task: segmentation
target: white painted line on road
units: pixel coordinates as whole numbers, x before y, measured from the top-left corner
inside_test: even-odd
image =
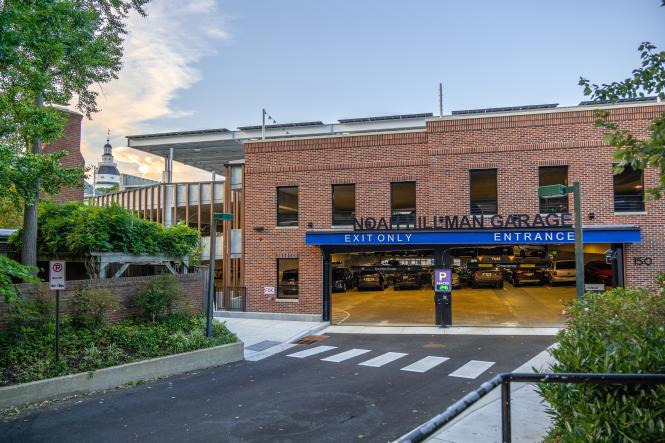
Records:
[[[423,373],[443,363],[449,359],[448,357],[428,356],[408,366],[401,368],[402,371],[415,372],[419,373]]]
[[[303,350],[292,354],[288,354],[287,357],[303,358],[322,353],[337,348],[336,346],[318,346],[313,348]]]
[[[467,363],[449,375],[449,376],[463,378],[474,379],[491,367],[495,362],[480,361],[472,360]]]
[[[326,358],[321,359],[322,361],[337,362],[341,362],[366,353],[371,352],[371,350],[361,349],[351,349],[351,350],[336,354]]]
[[[405,353],[393,352],[387,352],[387,353],[363,362],[359,363],[359,365],[373,367],[380,367],[394,361],[407,355],[409,355]]]
[[[245,354],[245,360],[250,361],[258,361],[266,358],[289,349],[298,345],[290,343],[282,343],[284,344],[277,345],[264,351],[253,353],[255,354],[249,355]]]

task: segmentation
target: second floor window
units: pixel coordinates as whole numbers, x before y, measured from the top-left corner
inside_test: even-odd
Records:
[[[560,184],[568,186],[568,166],[547,166],[539,168],[539,186],[555,185]],[[568,196],[544,199],[542,197],[539,201],[539,208],[540,213],[565,213],[569,212],[568,201]]]
[[[353,225],[355,214],[355,184],[339,184],[332,186],[332,225],[340,226]]]
[[[391,184],[391,224],[406,227],[409,225],[415,225],[416,217],[416,182],[396,182]]]
[[[277,226],[298,226],[298,186],[289,186],[287,187],[277,187]]]
[[[614,212],[642,212],[645,210],[644,197],[644,179],[642,170],[634,170],[628,165],[621,174],[614,175],[613,179],[614,187]]]
[[[470,170],[470,213],[476,215],[490,215],[497,214],[498,209],[497,196],[497,169],[481,169],[479,170]]]

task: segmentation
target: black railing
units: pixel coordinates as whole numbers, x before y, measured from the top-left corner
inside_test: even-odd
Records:
[[[644,196],[640,194],[615,194],[614,199],[614,212],[643,212],[645,209]]]
[[[665,374],[626,374],[604,373],[502,373],[487,382],[483,383],[479,388],[469,393],[444,411],[397,440],[400,443],[414,443],[421,442],[431,436],[469,407],[493,390],[497,386],[501,385],[502,443],[511,443],[511,415],[510,382],[545,383],[577,383],[600,384],[647,385],[665,384]]]
[[[292,299],[297,300],[299,297],[299,288],[298,284],[283,284],[277,286],[277,298],[282,299]]]
[[[215,308],[218,310],[237,311],[241,311],[243,312],[247,310],[246,288],[238,286],[215,286]]]
[[[568,196],[564,197],[556,198],[540,199],[539,207],[541,214],[560,213],[568,213]]]

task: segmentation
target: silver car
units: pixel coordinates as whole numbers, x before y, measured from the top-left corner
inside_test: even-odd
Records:
[[[575,260],[558,260],[551,263],[547,273],[546,279],[550,285],[565,283],[574,283],[576,280]]]

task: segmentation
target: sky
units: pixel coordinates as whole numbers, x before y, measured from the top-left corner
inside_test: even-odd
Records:
[[[561,0],[555,1],[405,0],[279,0],[153,0],[147,7],[148,17],[130,16],[122,69],[117,80],[102,86],[98,102],[101,111],[83,123],[82,151],[87,162],[95,165],[100,159],[108,128],[120,171],[159,180],[164,160],[126,147],[126,135],[255,125],[260,124],[262,107],[279,123],[319,120],[328,123],[344,118],[428,112],[438,115],[438,83],[444,83],[444,115],[454,110],[550,103],[571,106],[585,99],[578,81],[581,75],[599,84],[626,78],[639,64],[638,46],[645,40],[665,49],[665,9],[659,0]],[[173,177],[177,181],[208,180],[210,174],[176,163]]]

